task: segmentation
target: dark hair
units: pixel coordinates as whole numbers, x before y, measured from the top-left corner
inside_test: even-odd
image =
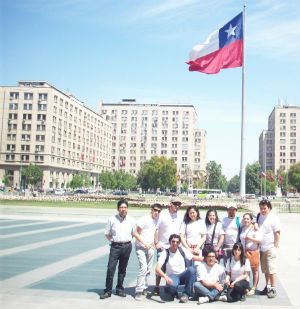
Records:
[[[216,258],[217,258],[217,254],[215,250],[212,248],[208,250],[203,250],[203,254],[205,259],[206,259],[209,253],[214,253],[215,257]]]
[[[118,201],[117,205],[117,209],[119,209],[122,204],[125,203],[128,209],[128,201],[124,199],[122,199]]]
[[[259,206],[261,206],[266,205],[269,209],[273,209],[272,208],[271,202],[265,199],[264,199],[259,202]]]
[[[162,209],[162,205],[158,203],[156,203],[152,205],[151,208],[158,207],[156,208]]]
[[[170,242],[173,238],[179,239],[180,243],[181,242],[181,238],[180,235],[176,234],[171,234],[169,238],[169,244]]]
[[[247,214],[250,218],[252,222],[253,219],[253,214],[251,213],[246,213],[243,215],[243,219]]]
[[[206,225],[211,225],[211,224],[208,217],[210,216],[208,215],[212,212],[214,212],[216,217],[215,221],[216,223],[220,221],[219,220],[217,212],[215,209],[209,209],[206,214],[206,216],[205,221]]]
[[[189,216],[189,211],[193,209],[196,211],[197,215],[197,220],[201,219],[200,218],[200,216],[198,208],[194,205],[188,207],[184,216],[184,219],[183,220],[185,224],[188,224],[191,220],[191,218]]]
[[[245,265],[245,257],[243,245],[239,242],[235,243],[232,249],[232,256],[234,256],[234,250],[239,249],[241,250],[240,261],[241,266]]]

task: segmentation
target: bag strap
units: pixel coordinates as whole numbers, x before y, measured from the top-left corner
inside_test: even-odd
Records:
[[[166,258],[164,263],[161,268],[162,268],[163,271],[166,271],[166,266],[169,260],[170,253],[169,249],[166,249]],[[188,262],[186,257],[185,254],[184,250],[180,247],[178,247],[178,249],[180,253],[184,259],[185,264],[185,268],[189,267],[188,266]]]
[[[212,236],[211,245],[213,248],[213,242],[216,228],[217,222],[216,222],[214,227]]]
[[[240,237],[241,229],[239,219],[239,217],[236,217],[236,224],[238,229],[237,240],[235,241],[240,242]]]
[[[167,250],[166,248],[166,258],[163,265],[162,265],[161,269],[165,272],[166,270],[166,265],[168,262],[170,253],[168,248]]]

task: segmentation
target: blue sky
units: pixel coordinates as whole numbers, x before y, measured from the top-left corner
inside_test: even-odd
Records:
[[[124,98],[134,98],[140,103],[181,103],[194,105],[198,115],[198,127],[207,130],[207,161],[215,160],[222,165],[224,174],[229,178],[239,173],[240,159],[241,83],[241,68],[222,70],[219,74],[211,75],[188,71],[188,54],[195,45],[204,42],[208,35],[225,24],[242,10],[244,1],[232,0],[171,0],[22,0],[1,0],[1,58],[0,83],[5,86],[16,85],[19,80],[45,80],[63,90],[70,92],[92,109],[97,110],[97,101],[112,102],[119,102]],[[299,65],[300,39],[299,0],[253,0],[247,2],[246,23],[246,138],[245,162],[252,163],[258,160],[258,142],[261,131],[267,128],[268,116],[280,98],[288,104],[299,105]]]

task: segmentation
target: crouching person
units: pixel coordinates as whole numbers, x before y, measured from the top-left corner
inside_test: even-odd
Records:
[[[198,304],[201,304],[216,300],[226,301],[227,299],[226,295],[221,295],[224,289],[225,273],[224,267],[218,264],[217,255],[213,248],[209,250],[204,253],[204,262],[197,266],[197,282],[194,283],[195,296],[199,297]]]
[[[176,234],[172,234],[169,238],[170,247],[162,252],[159,258],[158,262],[156,266],[156,271],[159,276],[163,277],[166,281],[166,290],[171,294],[173,298],[177,295],[178,285],[184,285],[184,291],[180,299],[180,303],[184,303],[188,302],[190,296],[191,296],[193,284],[196,279],[196,269],[194,266],[190,266],[192,260],[199,261],[203,261],[203,257],[198,256],[194,255],[190,252],[184,248],[179,247],[181,240],[180,236]]]

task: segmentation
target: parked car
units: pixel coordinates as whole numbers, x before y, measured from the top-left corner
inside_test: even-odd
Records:
[[[85,194],[88,192],[85,190],[79,189],[75,191],[74,194]]]
[[[55,190],[54,194],[57,195],[64,195],[65,191],[64,189],[59,189],[59,188]]]
[[[122,190],[117,190],[119,191],[116,191],[112,194],[115,195],[128,195],[128,193],[127,192]]]

